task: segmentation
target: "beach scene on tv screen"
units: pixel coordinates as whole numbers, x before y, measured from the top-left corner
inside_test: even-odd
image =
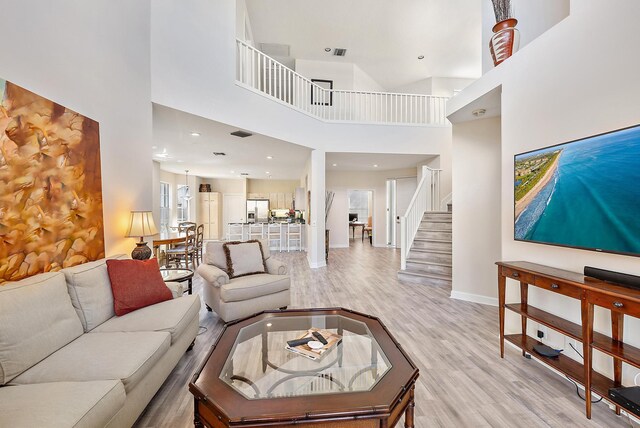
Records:
[[[613,252],[640,254],[640,126],[633,127],[515,156],[515,239]]]

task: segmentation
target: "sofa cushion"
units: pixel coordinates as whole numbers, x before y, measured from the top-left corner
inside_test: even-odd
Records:
[[[176,342],[193,319],[198,316],[200,308],[200,297],[197,295],[187,295],[140,309],[120,317],[115,317],[102,324],[92,331],[95,333],[106,332],[129,332],[152,331],[162,331],[170,333],[171,337],[171,344]]]
[[[58,272],[41,274],[19,281],[0,286],[0,384],[1,386],[83,334],[83,327],[75,311],[68,293],[64,275]]]
[[[47,427],[60,427],[89,428],[106,426],[111,419],[124,405],[126,394],[122,383],[118,380],[106,380],[87,382],[62,382],[8,386],[0,387],[0,426],[18,428]]]
[[[124,384],[126,392],[130,391],[149,371],[170,347],[171,338],[169,332],[121,332],[99,333],[90,332],[83,335],[14,379],[12,384],[28,384],[64,381],[84,381],[118,379]]]
[[[106,265],[107,258],[83,264],[64,269],[61,271],[65,276],[69,293],[74,307],[82,323],[85,332],[89,331],[114,316],[115,316],[112,292]],[[109,258],[112,259],[122,259],[129,258],[125,255],[117,255]]]
[[[227,302],[242,301],[283,291],[290,289],[290,280],[289,276],[264,274],[258,274],[235,279],[220,287],[220,294],[223,301]]]
[[[227,273],[229,278],[233,278],[263,273],[267,271],[263,255],[261,242],[257,240],[243,242],[228,242],[223,245],[227,260]]]
[[[172,299],[173,295],[165,283],[160,273],[157,260],[153,258],[148,260],[107,260],[107,268],[113,294],[114,308],[116,315],[121,316],[141,308]]]

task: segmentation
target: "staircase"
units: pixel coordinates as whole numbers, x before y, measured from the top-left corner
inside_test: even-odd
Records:
[[[451,212],[442,212],[432,211],[425,213],[417,232],[406,260],[406,269],[398,271],[398,280],[424,285],[451,286],[452,264],[452,227]]]

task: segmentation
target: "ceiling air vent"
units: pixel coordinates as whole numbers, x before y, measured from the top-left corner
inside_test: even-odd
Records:
[[[251,136],[252,134],[248,132],[240,130],[236,131],[229,134],[231,135],[242,138],[245,138]]]
[[[214,152],[212,153],[216,156],[226,156],[226,153],[222,152]]]
[[[334,56],[345,56],[346,54],[346,49],[344,48],[335,48],[334,51]]]
[[[247,176],[250,174],[248,173],[244,172],[239,174],[242,176]]]

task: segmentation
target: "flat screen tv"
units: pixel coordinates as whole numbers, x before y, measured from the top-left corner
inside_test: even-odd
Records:
[[[514,160],[515,180],[514,192],[515,198],[515,240],[606,252],[640,256],[640,125],[627,128],[516,155]]]

